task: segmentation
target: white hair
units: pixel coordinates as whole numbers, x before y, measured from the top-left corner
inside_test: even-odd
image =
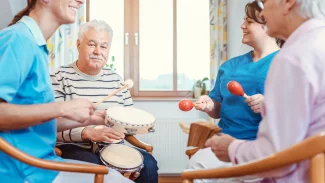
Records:
[[[325,0],[296,0],[296,3],[297,1],[299,7],[298,12],[303,18],[310,18],[325,19]],[[280,2],[280,0],[276,0],[279,2]]]
[[[80,26],[79,35],[78,34],[78,39],[81,40],[84,38],[84,34],[91,28],[93,28],[97,31],[104,31],[108,33],[109,35],[109,43],[111,43],[113,35],[113,31],[111,27],[104,21],[98,20],[92,20],[90,21],[85,23]]]

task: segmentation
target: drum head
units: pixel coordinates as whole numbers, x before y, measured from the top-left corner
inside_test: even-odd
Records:
[[[103,160],[112,165],[119,168],[126,168],[126,169],[130,168],[135,168],[141,166],[143,162],[143,158],[140,152],[128,146],[119,144],[112,144],[102,149],[100,155]]]
[[[155,120],[154,116],[147,112],[143,110],[132,107],[110,107],[112,108],[108,108],[106,111],[107,116],[110,118],[111,122],[117,122],[123,124],[127,124],[142,127],[140,126],[145,126],[154,125],[152,124],[156,121]]]

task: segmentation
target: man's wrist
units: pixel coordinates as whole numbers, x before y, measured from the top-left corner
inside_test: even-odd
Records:
[[[82,130],[81,135],[81,137],[83,141],[88,141],[89,139],[89,131],[93,128],[91,127],[86,127]]]

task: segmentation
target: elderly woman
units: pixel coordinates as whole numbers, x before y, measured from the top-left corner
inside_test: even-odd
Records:
[[[259,127],[257,138],[251,141],[236,139],[228,135],[214,136],[206,142],[207,146],[211,147],[216,156],[221,160],[235,164],[242,164],[264,158],[294,145],[309,137],[317,134],[325,130],[325,51],[324,43],[325,37],[325,4],[324,0],[264,0],[266,1],[259,1],[260,8],[264,8],[260,15],[264,17],[268,29],[267,33],[271,36],[277,36],[287,41],[274,60],[270,69],[267,79],[265,89],[265,102],[261,109],[263,118]],[[308,182],[309,176],[309,161],[303,161],[295,165],[263,174],[264,182],[287,183],[291,182],[300,183]]]

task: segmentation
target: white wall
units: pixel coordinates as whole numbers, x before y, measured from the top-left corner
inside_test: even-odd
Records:
[[[0,5],[0,30],[8,26],[8,25],[14,16],[16,14],[27,5],[27,1],[25,0],[1,0]]]
[[[228,20],[227,24],[227,28],[228,48],[227,46],[228,52],[228,58],[232,58],[236,56],[238,56],[249,51],[250,50],[252,50],[252,48],[248,46],[241,43],[242,37],[242,31],[240,27],[243,22],[243,19],[245,15],[244,7],[248,2],[252,2],[252,0],[227,0],[227,16]]]

